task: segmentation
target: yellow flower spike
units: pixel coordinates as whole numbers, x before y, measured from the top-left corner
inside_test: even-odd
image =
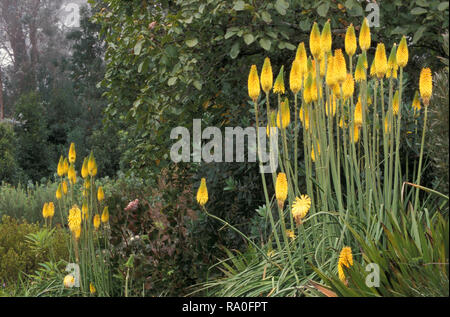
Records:
[[[292,64],[290,74],[290,88],[294,95],[296,95],[300,90],[302,86],[302,75],[301,71],[300,60],[296,59],[295,59]]]
[[[356,81],[359,82],[366,80],[366,76],[363,64],[362,55],[359,55],[356,68],[355,71],[355,76],[354,76]]]
[[[88,169],[88,159],[86,156],[83,161],[81,172],[81,175],[83,179],[86,179],[87,178],[89,174]]]
[[[409,56],[407,42],[406,43],[406,38],[407,37],[403,36],[398,46],[396,55],[397,65],[402,68],[404,68],[407,64]]]
[[[309,117],[308,110],[302,105],[300,109],[300,111],[299,116],[302,123],[305,129],[308,130],[309,128]]]
[[[356,143],[358,142],[359,138],[360,126],[354,125],[353,138],[353,142]]]
[[[93,177],[97,174],[97,166],[95,158],[93,154],[93,151],[91,151],[88,161],[88,171],[90,176]]]
[[[64,160],[62,155],[61,154],[57,167],[57,172],[58,176],[62,177],[64,174]]]
[[[345,80],[347,76],[347,72],[346,63],[344,56],[341,49],[337,49],[335,50],[334,59],[334,68],[336,72],[336,79],[339,84],[342,84]]]
[[[397,89],[396,91],[393,98],[393,114],[396,115],[398,114],[399,110],[399,92]]]
[[[64,169],[63,175],[67,175],[68,174],[69,166],[68,159],[66,158],[64,158],[63,165],[63,171]]]
[[[339,279],[344,283],[347,285],[346,277],[343,268],[344,266],[348,268],[353,265],[353,261],[352,252],[350,247],[346,246],[341,251],[338,262],[338,271]]]
[[[348,73],[346,79],[343,84],[342,86],[343,94],[344,99],[350,98],[353,95],[354,91],[354,81],[353,77],[351,73]]]
[[[365,51],[369,49],[371,44],[371,37],[369,24],[367,18],[364,18],[360,31],[359,38],[359,45],[362,51]]]
[[[49,214],[48,216],[48,204],[46,201],[46,204],[45,202],[42,210],[42,214],[44,219],[48,218]]]
[[[277,127],[280,129],[284,129],[289,125],[290,121],[290,114],[289,103],[288,98],[285,98],[283,102],[282,101],[280,106],[281,114],[281,119],[279,111],[277,114]]]
[[[55,207],[53,202],[49,202],[48,205],[48,217],[51,218],[54,216],[55,211]]]
[[[83,220],[87,220],[88,218],[88,206],[86,201],[84,201],[82,205],[82,218]]]
[[[310,92],[311,100],[312,102],[316,102],[318,99],[317,83],[316,80],[312,80],[312,82],[310,88]]]
[[[331,51],[332,43],[331,27],[330,23],[330,19],[328,19],[323,28],[322,31],[320,39],[320,45],[322,53],[322,54],[326,54]]]
[[[76,173],[75,169],[73,164],[71,164],[69,168],[68,174],[68,178],[71,184],[75,184],[77,180]]]
[[[109,220],[109,210],[108,206],[105,206],[102,213],[101,218],[102,223],[107,223]]]
[[[63,283],[65,288],[72,288],[75,284],[75,278],[71,275],[69,274],[64,277]]]
[[[288,237],[292,240],[294,240],[296,238],[295,234],[292,230],[288,229],[287,231],[286,229],[286,233],[287,237]]]
[[[388,121],[388,117],[386,115],[384,122],[384,130],[385,134],[387,134],[391,132],[391,126]]]
[[[353,24],[350,24],[350,25],[347,29],[345,37],[345,50],[348,56],[351,57],[355,54],[357,46],[356,39],[355,30]]]
[[[418,113],[420,111],[421,107],[420,99],[419,97],[419,93],[416,89],[414,97],[412,104],[412,108],[414,109],[414,114]]]
[[[307,73],[312,73],[313,77],[314,79],[315,77],[316,72],[315,65],[315,61],[310,58],[312,57],[308,57],[307,62]]]
[[[280,70],[275,82],[273,90],[274,93],[283,94],[285,93],[284,76],[284,66],[285,65],[281,66]]]
[[[68,191],[68,186],[66,181],[64,180],[62,183],[63,194],[66,195]]]
[[[429,68],[423,68],[420,73],[419,86],[420,95],[422,99],[424,105],[426,108],[429,104],[429,101],[431,97],[432,93],[432,76],[431,69]]]
[[[357,126],[362,126],[363,121],[362,114],[362,105],[359,99],[355,107],[354,118],[354,125]]]
[[[397,63],[396,58],[397,47],[395,43],[394,44],[391,50],[388,60],[386,77],[388,78],[392,78],[390,77],[393,76],[394,70],[398,67]]]
[[[307,195],[301,195],[300,197],[296,197],[293,203],[292,204],[292,214],[295,220],[297,225],[300,225],[302,220],[306,215],[310,209],[311,205],[311,200],[309,196]]]
[[[68,221],[68,225],[70,230],[74,235],[77,240],[80,236],[81,230],[81,225],[82,215],[81,211],[78,207],[77,205],[73,205],[71,209],[69,211]]]
[[[69,159],[69,163],[74,163],[76,159],[76,157],[75,144],[72,142],[69,149],[69,153],[68,155]]]
[[[277,176],[275,187],[275,195],[279,205],[281,209],[282,208],[287,197],[288,189],[288,185],[286,175],[285,173],[279,172]]]
[[[334,69],[334,58],[332,55],[328,58],[327,65],[327,70],[325,78],[326,83],[328,86],[328,87],[332,88],[336,83],[337,82]]]
[[[315,158],[314,146],[312,146],[311,157],[312,161],[315,162],[315,160],[316,156]],[[320,156],[321,151],[320,149],[320,145],[318,142],[317,145],[318,155]]]
[[[320,77],[323,78],[325,75],[325,59],[323,56],[320,61],[319,72]],[[329,57],[329,53],[327,53],[327,61]]]
[[[305,84],[304,95],[303,95],[305,103],[308,104],[312,101],[311,94],[311,89],[313,81],[311,73],[308,73],[307,78],[305,82]]]
[[[261,73],[261,86],[263,90],[266,94],[268,94],[272,88],[273,84],[273,76],[271,64],[270,60],[267,56],[264,61],[263,67]]]
[[[314,23],[311,30],[309,44],[311,53],[315,59],[319,59],[319,57],[321,53],[321,36],[319,28],[317,22],[314,22]]]
[[[62,197],[62,188],[61,183],[59,183],[55,194],[57,200],[61,199]]]
[[[334,90],[332,91],[334,96],[339,99],[341,99],[341,94],[340,85],[336,83],[332,88]]]
[[[252,99],[255,103],[258,98],[260,94],[260,84],[257,70],[256,65],[252,65],[251,68],[248,79],[248,93],[251,99]]]
[[[96,293],[96,289],[93,283],[90,283],[90,292],[92,295]]]
[[[101,215],[96,214],[93,219],[93,224],[95,229],[97,230],[100,226],[101,221],[100,216]]]
[[[303,42],[301,42],[298,47],[296,52],[296,56],[295,59],[299,61],[300,69],[300,73],[303,75],[307,73],[307,60],[308,60],[306,51],[305,46]]]
[[[208,193],[206,183],[206,179],[202,177],[201,181],[197,194],[197,202],[202,206],[204,206],[208,200]]]
[[[331,103],[331,109],[330,109],[329,110],[330,106],[329,107],[328,102],[327,100],[325,108],[326,116],[329,116],[329,111],[331,110],[331,115],[334,117],[336,112],[337,106],[336,102],[337,98],[336,96],[332,95],[331,98],[332,99]]]
[[[99,202],[100,202],[104,200],[105,196],[102,186],[100,186],[98,187],[97,198]]]
[[[375,54],[374,62],[375,66],[375,72],[378,78],[381,79],[385,76],[387,69],[387,58],[386,56],[385,47],[383,43],[379,43],[377,46]]]

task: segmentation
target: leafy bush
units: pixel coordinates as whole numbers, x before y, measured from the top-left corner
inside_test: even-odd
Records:
[[[68,259],[68,250],[67,246],[68,236],[62,229],[57,229],[50,231],[44,228],[40,228],[38,224],[31,224],[27,222],[21,222],[8,216],[3,216],[0,225],[0,284],[4,283],[7,285],[14,283],[18,280],[20,273],[28,274],[33,272],[39,267],[39,263],[53,259],[53,260]]]
[[[0,123],[0,183],[4,181],[10,183],[14,183],[16,179],[18,173],[17,172],[18,167],[16,159],[16,154],[15,145],[17,141],[15,137],[14,132],[12,128],[9,124],[5,123]]]
[[[3,215],[7,215],[17,219],[23,219],[30,223],[34,223],[36,222],[43,223],[42,213],[42,209],[45,202],[53,201],[56,203],[55,193],[58,185],[55,183],[49,182],[45,184],[35,184],[29,183],[26,185],[19,184],[15,187],[11,185],[3,183],[0,187],[0,217]],[[56,212],[55,217],[56,220],[61,223],[60,215]]]

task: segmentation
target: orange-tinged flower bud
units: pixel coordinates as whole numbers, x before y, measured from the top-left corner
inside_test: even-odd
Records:
[[[414,97],[412,104],[413,109],[415,114],[419,112],[421,108],[420,98],[419,97],[419,93],[416,89]]]
[[[55,207],[53,202],[49,202],[48,205],[48,217],[51,218],[54,216],[55,211]]]
[[[69,164],[67,158],[64,158],[63,165],[63,175],[67,175],[68,173],[69,168]]]
[[[328,20],[325,24],[321,34],[320,41],[320,45],[322,53],[323,54],[325,54],[331,51],[332,43],[331,28],[330,23],[330,19],[328,19]]]
[[[334,58],[335,57],[331,56],[328,58],[327,65],[327,71],[325,81],[326,79],[326,83],[330,88],[334,86],[337,82],[334,66]]]
[[[359,36],[359,44],[362,51],[365,51],[369,49],[371,44],[371,37],[369,24],[367,18],[364,18],[361,28]]]
[[[397,63],[398,66],[403,68],[404,67],[405,67],[408,61],[409,56],[407,42],[406,43],[406,38],[407,37],[403,36],[397,49],[396,57]]]
[[[303,95],[305,103],[308,104],[312,101],[311,94],[311,88],[313,81],[311,73],[309,72],[306,79],[305,84],[304,94]]]
[[[64,160],[62,155],[61,154],[57,167],[57,172],[58,176],[62,177],[64,174]]]
[[[317,22],[314,22],[314,23],[311,30],[310,37],[309,46],[310,44],[310,49],[311,53],[315,59],[318,59],[321,53],[321,36],[319,28]]]
[[[399,110],[399,91],[397,90],[394,95],[393,100],[393,114],[396,115],[398,114]]]
[[[295,59],[292,64],[291,68],[290,77],[290,88],[294,95],[296,94],[300,91],[302,83],[302,75],[301,71],[300,60],[296,59]]]
[[[346,63],[344,56],[341,49],[337,49],[335,50],[334,59],[334,68],[336,72],[336,79],[339,84],[342,84],[345,80],[347,76],[347,72]]]
[[[347,29],[345,37],[345,50],[348,56],[352,57],[355,54],[357,46],[356,42],[356,38],[355,31],[353,24],[350,24],[350,25]]]
[[[107,223],[109,220],[109,211],[108,206],[105,206],[102,213],[101,218],[102,223]]]
[[[284,76],[284,66],[285,65],[281,66],[280,70],[275,82],[273,90],[274,93],[283,94],[285,93]]]
[[[290,114],[289,103],[288,98],[285,98],[283,102],[282,101],[280,106],[281,114],[281,118],[280,116],[280,112],[277,113],[277,127],[281,129],[284,129],[289,125],[290,121]]]
[[[69,149],[69,155],[68,153],[69,161],[70,163],[74,163],[76,159],[76,157],[75,144],[72,142]]]
[[[48,218],[49,214],[48,216],[48,203],[46,202],[43,207],[42,212],[43,217],[44,219]]]
[[[351,73],[348,73],[346,79],[343,84],[342,87],[344,99],[346,99],[352,96],[354,92],[354,81],[353,77]]]
[[[64,195],[66,195],[68,191],[67,181],[66,183],[65,179],[62,183],[62,187]]]
[[[55,195],[58,200],[62,198],[62,191],[61,184],[62,183],[58,184],[58,187]]]
[[[387,60],[386,56],[385,47],[383,43],[379,43],[376,49],[374,62],[375,64],[375,72],[377,76],[379,79],[383,78],[386,73],[387,69]]]
[[[201,181],[197,194],[197,202],[202,206],[204,206],[208,200],[208,193],[206,183],[206,179],[202,177]]]
[[[86,156],[83,161],[81,172],[81,177],[85,179],[89,175],[88,168],[88,159]]]
[[[281,207],[284,203],[287,197],[288,189],[288,185],[286,175],[285,173],[280,172],[277,177],[275,187],[275,191],[276,199]]]
[[[257,100],[260,94],[260,84],[257,70],[256,65],[252,65],[251,68],[248,79],[248,93],[250,97],[253,101]]]
[[[362,111],[362,105],[359,99],[355,107],[354,118],[354,125],[357,126],[362,126],[363,122]]]
[[[101,220],[99,215],[97,214],[96,214],[93,219],[93,224],[95,229],[97,230],[100,226],[100,224]]]
[[[97,174],[97,166],[95,158],[93,154],[93,151],[91,151],[88,161],[88,169],[89,175],[93,177],[94,176]]]
[[[97,198],[99,202],[104,200],[105,196],[102,186],[99,186],[97,194]]]
[[[308,60],[304,43],[302,41],[298,46],[295,59],[299,61],[300,68],[300,72],[302,75],[306,74],[307,70],[307,60]]]
[[[423,68],[421,71],[420,75],[419,84],[419,89],[421,97],[425,106],[428,106],[432,93],[432,76],[431,69],[429,68]]]
[[[270,60],[267,56],[264,61],[263,67],[261,73],[261,86],[263,90],[266,94],[268,94],[272,88],[273,84],[273,76],[271,64]]]

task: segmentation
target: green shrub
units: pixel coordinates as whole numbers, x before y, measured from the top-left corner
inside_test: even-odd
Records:
[[[4,183],[0,186],[0,217],[3,215],[7,215],[19,219],[23,219],[30,223],[38,222],[43,223],[42,213],[42,209],[45,202],[53,201],[56,206],[56,200],[55,193],[57,188],[57,184],[50,182],[43,184],[32,184],[30,183],[26,186],[19,184],[15,187]],[[59,212],[56,212],[54,221],[61,222]]]
[[[40,228],[38,224],[31,224],[26,221],[22,223],[15,219],[8,216],[3,216],[0,225],[0,283],[12,284],[16,282],[20,273],[28,274],[33,272],[38,268],[39,263],[53,259],[68,259],[67,239],[69,238],[67,234],[64,230],[58,228],[49,232],[44,228]]]
[[[14,183],[16,179],[17,175],[17,171],[18,167],[16,159],[15,145],[17,141],[15,137],[14,132],[10,125],[4,123],[0,123],[0,182],[6,181],[4,182]]]

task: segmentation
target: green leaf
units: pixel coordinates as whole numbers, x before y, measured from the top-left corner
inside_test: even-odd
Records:
[[[224,37],[224,39],[226,39],[230,38],[236,34],[236,31],[232,29],[228,29]]]
[[[262,20],[267,23],[271,23],[272,21],[271,16],[268,12],[264,11],[262,11],[261,16]]]
[[[329,9],[329,2],[325,2],[323,3],[317,8],[317,12],[320,16],[324,17],[326,16]]]
[[[193,38],[193,39],[186,40],[186,45],[189,47],[193,47],[197,45],[198,44],[198,40],[197,38]]]
[[[299,23],[299,27],[300,27],[302,31],[306,32],[310,30],[311,26],[310,21],[309,23],[309,19],[304,19]]]
[[[244,38],[244,42],[248,45],[249,45],[254,42],[255,39],[253,35],[249,33],[248,33],[246,34],[245,34],[243,38]]]
[[[285,0],[277,0],[275,4],[275,8],[280,15],[285,15],[287,10],[289,6],[289,2],[288,4]]]
[[[235,4],[233,8],[236,11],[240,11],[244,10],[245,4],[245,2],[241,0],[238,0]]]
[[[449,4],[448,0],[447,2],[442,2],[438,5],[438,9],[439,11],[443,11],[447,9],[448,9],[449,5]]]
[[[423,8],[419,7],[417,7],[411,10],[411,14],[416,15],[420,15],[428,12],[427,11],[427,10]]]
[[[413,42],[412,42],[413,44],[417,43],[420,38],[421,38],[423,34],[426,29],[426,26],[422,26],[420,27],[419,27],[415,33],[413,38]]]
[[[271,41],[267,38],[261,38],[259,42],[261,47],[268,51],[270,50],[271,45]]]
[[[168,81],[168,86],[173,86],[176,82],[178,78],[176,77],[171,77]]]
[[[140,54],[144,40],[140,40],[135,44],[134,49],[134,54],[136,55],[140,55]]]
[[[293,51],[294,49],[295,51],[297,47],[294,45],[290,43],[286,42],[284,42],[285,44],[285,48],[286,48]]]
[[[201,90],[202,88],[202,83],[200,81],[196,80],[194,80],[193,84],[196,89]]]
[[[235,42],[230,51],[230,56],[233,60],[234,59],[238,56],[240,49],[239,42]]]

